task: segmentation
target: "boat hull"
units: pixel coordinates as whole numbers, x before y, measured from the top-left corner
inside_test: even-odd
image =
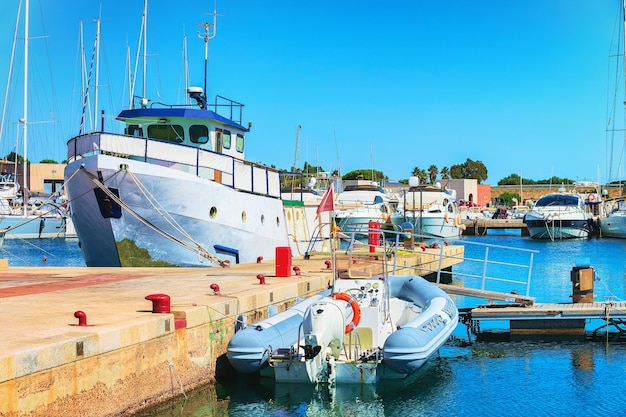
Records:
[[[433,217],[435,216],[426,216],[421,219],[409,219],[409,223],[413,226],[414,232],[417,236],[422,236],[426,238],[434,238],[451,239],[460,238],[462,231],[460,227],[460,217],[457,221],[458,224],[455,224],[454,220],[450,218],[447,219],[443,216]]]
[[[557,219],[549,220],[532,218],[528,214],[525,220],[530,237],[536,239],[553,239],[588,238],[591,229],[589,220],[570,220],[566,219],[562,220]]]
[[[96,154],[72,162],[65,168],[66,186],[71,202],[72,218],[87,266],[211,266],[216,262],[200,255],[201,250],[206,250],[210,256],[233,263],[254,262],[260,255],[265,259],[275,259],[275,247],[289,246],[282,201],[278,198],[244,192],[184,171],[157,164],[100,154]],[[124,206],[117,205],[98,185],[98,181],[119,198]]]

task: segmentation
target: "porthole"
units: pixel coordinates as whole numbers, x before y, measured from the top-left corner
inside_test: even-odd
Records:
[[[291,219],[291,211],[287,211],[286,214],[286,218],[289,222]]]
[[[261,215],[261,224],[263,225],[265,220],[264,215]]]
[[[280,221],[279,217],[276,217],[276,223],[277,227],[280,226]]]
[[[245,211],[242,211],[241,218],[242,218],[242,222],[244,222],[244,224],[247,220],[247,215]]]
[[[214,206],[212,206],[210,210],[210,218],[215,218],[217,214],[217,208]]]

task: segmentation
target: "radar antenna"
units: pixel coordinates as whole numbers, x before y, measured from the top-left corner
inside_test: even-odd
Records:
[[[200,31],[197,32],[199,38],[204,40],[204,45],[205,49],[204,62],[204,93],[203,91],[204,104],[202,108],[204,109],[206,108],[207,94],[207,81],[208,61],[209,47],[208,49],[209,40],[214,38],[216,35],[216,16],[217,18],[216,7],[214,3],[213,19],[212,23],[207,22],[198,24],[198,26],[204,29],[204,34]]]

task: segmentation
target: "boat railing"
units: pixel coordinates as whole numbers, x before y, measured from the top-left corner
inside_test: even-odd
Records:
[[[242,191],[273,197],[280,198],[280,174],[279,170],[216,152],[192,146],[135,136],[97,132],[74,137],[68,141],[68,161],[71,162],[87,156],[98,154],[111,155],[132,160],[148,162],[178,170],[220,183],[226,186]]]
[[[435,239],[404,231],[400,232],[392,230],[369,229],[367,242],[359,240],[356,232],[346,233],[345,253],[350,253],[364,247],[369,247],[372,252],[384,250],[389,263],[390,273],[404,275],[411,273],[427,277],[439,285],[461,280],[466,287],[487,291],[495,291],[522,294],[529,297],[534,256],[539,251],[463,240],[449,240]],[[414,266],[400,265],[398,256],[409,252],[434,254],[435,262],[421,262]],[[464,250],[460,252],[445,250],[446,246],[463,246]],[[444,265],[456,264],[456,270]]]

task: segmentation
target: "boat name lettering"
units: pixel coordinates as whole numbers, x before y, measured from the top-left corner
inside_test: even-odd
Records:
[[[439,315],[437,315],[432,317],[429,321],[422,325],[421,330],[426,331],[431,331],[438,327],[440,325],[444,323],[444,319]]]

